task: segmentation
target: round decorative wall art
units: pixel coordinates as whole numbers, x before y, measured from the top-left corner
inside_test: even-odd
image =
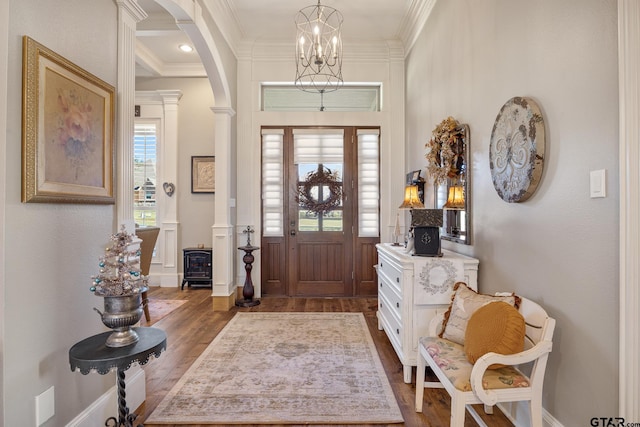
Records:
[[[490,166],[493,183],[498,194],[505,202],[523,202],[530,198],[535,191],[541,178],[543,170],[545,143],[544,121],[539,108],[532,99],[523,97],[514,97],[505,103],[496,118],[491,135],[489,154],[490,158]]]

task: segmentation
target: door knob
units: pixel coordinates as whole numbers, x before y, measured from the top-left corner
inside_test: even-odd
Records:
[[[290,233],[291,236],[295,236],[296,235],[296,231],[295,230],[291,230]]]

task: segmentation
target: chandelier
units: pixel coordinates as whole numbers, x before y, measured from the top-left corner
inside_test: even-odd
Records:
[[[342,64],[342,52],[341,27],[343,20],[342,14],[334,8],[327,6],[322,6],[319,0],[317,5],[306,7],[300,10],[296,16],[297,37],[296,48],[296,72],[295,85],[303,91],[323,93],[337,90],[343,83],[341,68]]]

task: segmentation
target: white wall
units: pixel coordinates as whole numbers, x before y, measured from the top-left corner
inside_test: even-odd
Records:
[[[191,156],[210,156],[215,154],[214,131],[214,114],[210,108],[215,104],[209,80],[205,78],[136,78],[136,90],[144,91],[153,90],[179,90],[183,92],[178,105],[178,179],[176,183],[176,191],[173,197],[177,198],[179,228],[178,241],[178,271],[182,273],[182,248],[197,246],[200,242],[209,248],[212,244],[212,237],[211,228],[214,223],[214,212],[215,194],[191,193]]]
[[[292,83],[295,75],[295,65],[290,58],[290,45],[280,49],[273,46],[253,46],[252,57],[240,58],[238,62],[238,91],[237,189],[237,240],[242,241],[247,237],[240,232],[249,224],[257,230],[253,242],[259,245],[261,210],[261,149],[260,128],[265,125],[288,126],[381,126],[381,231],[382,241],[389,241],[397,208],[401,202],[404,186],[404,177],[407,171],[404,165],[404,60],[401,49],[397,50],[392,46],[377,46],[377,50],[368,51],[366,47],[349,45],[345,40],[344,50],[361,54],[343,57],[343,75],[346,85],[350,82],[364,82],[383,83],[383,104],[381,112],[344,113],[340,112],[260,112],[260,82],[279,82]],[[255,279],[261,277],[260,253],[257,252],[252,274],[257,298],[261,291],[260,281]],[[240,287],[244,280],[243,265],[239,256],[236,263],[237,282]],[[318,93],[318,106],[321,98]]]
[[[558,322],[546,377],[543,400],[545,409],[565,426],[589,425],[590,417],[615,416],[618,406],[618,159],[618,109],[616,1],[612,0],[543,0],[533,3],[523,0],[488,0],[481,2],[451,0],[438,2],[407,60],[407,152],[410,166],[425,169],[424,146],[436,124],[450,115],[471,127],[472,247],[446,242],[444,246],[480,258],[479,285],[481,292],[513,290],[542,304]],[[547,140],[543,178],[533,197],[522,204],[509,204],[498,198],[490,176],[488,147],[493,123],[502,105],[513,96],[531,96],[541,107],[545,120]],[[607,198],[589,199],[589,171],[597,169],[607,170]]]
[[[116,226],[114,205],[50,204],[24,204],[20,202],[21,162],[21,134],[22,36],[27,35],[114,86],[117,80],[117,9],[113,0],[46,2],[35,0],[9,0],[9,20],[8,35],[7,102],[6,127],[0,126],[4,137],[6,133],[6,156],[2,156],[6,181],[3,251],[5,255],[4,274],[4,308],[3,380],[4,400],[4,419],[0,423],[7,426],[36,425],[34,397],[54,385],[55,389],[55,415],[45,426],[62,426],[115,383],[115,376],[83,375],[69,371],[68,350],[77,341],[105,329],[93,307],[101,307],[102,298],[95,297],[89,290],[92,275],[97,273],[97,261]]]

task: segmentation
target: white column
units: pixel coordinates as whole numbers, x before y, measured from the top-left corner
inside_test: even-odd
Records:
[[[161,238],[159,242],[162,246],[163,262],[161,276],[161,287],[177,287],[179,283],[178,262],[178,231],[179,223],[177,215],[177,198],[175,194],[170,197],[164,192],[163,183],[173,183],[175,188],[179,188],[177,180],[178,172],[178,104],[183,92],[176,90],[157,90],[158,95],[162,98],[163,106],[163,142],[160,160],[161,164],[163,182],[156,182],[157,198],[162,197],[161,207],[162,211]]]
[[[231,210],[232,205],[231,192],[231,119],[236,114],[232,108],[222,107],[212,107],[215,117],[215,154],[216,158],[215,179],[216,187],[215,192],[215,216],[212,228],[213,254],[213,278],[212,295],[215,299],[213,308],[228,309],[235,299],[235,287],[233,279],[233,271],[235,251],[234,244],[233,227],[231,223]]]
[[[133,162],[134,116],[135,84],[135,48],[136,42],[135,38],[136,24],[147,16],[143,9],[139,6],[135,0],[114,0],[118,7],[118,66],[117,89],[117,116],[116,145],[117,149],[116,164],[117,190],[116,215],[118,224],[125,224],[128,230],[133,231],[133,189],[134,185]]]
[[[381,203],[380,209],[381,241],[393,241],[393,234],[398,207],[404,193],[405,174],[409,160],[407,156],[406,143],[402,144],[391,143],[391,141],[405,141],[405,128],[404,124],[405,110],[405,73],[404,50],[401,43],[388,41],[387,46],[389,50],[389,87],[387,91],[389,95],[390,111],[391,118],[390,122],[390,136],[386,138],[381,138],[381,142],[387,144],[386,148],[381,147],[380,155],[384,157],[383,150],[387,150],[390,162],[381,162],[382,167],[390,168],[386,171],[381,171],[381,200],[391,201],[391,203]],[[400,213],[401,225],[405,225],[408,218],[408,210]],[[403,229],[407,229],[406,224]]]
[[[619,143],[620,187],[620,300],[619,415],[630,421],[640,420],[640,360],[637,356],[640,352],[640,265],[638,257],[640,252],[640,83],[637,78],[640,73],[640,4],[635,0],[618,0],[619,72],[619,101],[620,139]]]

